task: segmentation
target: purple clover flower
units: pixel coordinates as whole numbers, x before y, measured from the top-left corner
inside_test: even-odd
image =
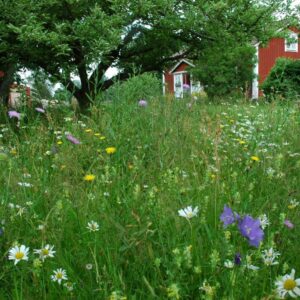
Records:
[[[34,109],[36,110],[36,111],[41,113],[45,113],[45,110],[42,108],[38,107]]]
[[[260,221],[259,219],[255,219],[248,215],[246,215],[239,223],[238,225],[240,232],[243,236],[247,238],[250,245],[255,247],[259,247],[260,243],[263,239],[264,235],[264,233],[260,226]]]
[[[147,107],[148,106],[148,102],[145,100],[141,100],[143,99],[139,100],[138,105],[138,106],[143,107]]]
[[[79,140],[70,134],[67,134],[66,137],[66,139],[70,141],[71,143],[76,144],[81,144]]]
[[[16,111],[8,111],[8,114],[10,118],[17,118],[19,121],[21,117],[21,114]]]
[[[223,211],[224,212],[220,215],[220,219],[223,223],[223,227],[225,228],[229,225],[233,224],[235,221],[239,220],[239,215],[237,213],[233,212],[231,208],[226,205],[225,204]]]
[[[294,228],[294,224],[289,220],[288,219],[284,220],[284,225],[290,229],[293,229]]]

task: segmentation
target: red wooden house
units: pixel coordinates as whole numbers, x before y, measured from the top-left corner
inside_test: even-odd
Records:
[[[300,59],[299,34],[300,30],[294,28],[290,28],[289,31],[290,31],[288,39],[280,38],[272,38],[266,47],[261,47],[258,43],[256,46],[256,53],[257,63],[254,69],[254,73],[257,77],[253,80],[252,89],[252,98],[256,99],[263,95],[263,94],[259,87],[264,81],[267,77],[275,63],[278,58],[283,57],[294,59]]]
[[[255,45],[256,51],[257,62],[254,68],[255,79],[253,81],[251,95],[253,99],[256,99],[263,95],[262,91],[260,90],[260,86],[264,81],[270,72],[275,63],[278,58],[283,57],[295,59],[300,59],[300,53],[299,36],[300,30],[294,28],[290,28],[290,35],[288,39],[280,38],[272,38],[266,47],[261,47],[259,43]],[[187,69],[195,66],[188,60],[183,59],[171,68],[163,73],[163,81],[164,93],[169,93],[173,94],[178,98],[183,96],[184,91],[189,92],[198,91],[202,89],[199,82],[193,82]]]
[[[201,90],[201,86],[199,82],[193,81],[191,75],[188,71],[189,68],[194,67],[194,64],[190,61],[186,59],[182,59],[179,61],[169,69],[163,72],[163,90],[164,94],[167,93],[174,94],[176,98],[182,98],[185,93],[190,93],[197,92]]]

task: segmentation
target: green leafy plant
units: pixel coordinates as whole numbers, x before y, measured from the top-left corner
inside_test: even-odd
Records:
[[[262,85],[262,88],[267,99],[269,100],[273,100],[276,98],[293,99],[297,99],[300,94],[300,60],[295,60],[287,58],[279,58],[276,62],[269,75]]]

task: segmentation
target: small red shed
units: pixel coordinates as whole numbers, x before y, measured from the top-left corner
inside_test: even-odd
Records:
[[[166,93],[173,94],[177,98],[182,98],[185,92],[190,94],[201,91],[201,86],[199,82],[194,82],[191,75],[188,71],[188,68],[195,67],[193,63],[186,59],[182,59],[179,61],[169,69],[163,72],[163,93],[166,94]]]
[[[299,34],[300,30],[294,28],[290,28],[290,33],[288,39],[280,38],[272,38],[266,47],[261,47],[259,43],[256,45],[256,49],[257,63],[254,69],[254,73],[257,77],[253,80],[252,87],[252,98],[257,99],[258,97],[263,95],[262,91],[260,90],[260,86],[264,81],[270,72],[278,58],[283,57],[294,59],[300,59]]]

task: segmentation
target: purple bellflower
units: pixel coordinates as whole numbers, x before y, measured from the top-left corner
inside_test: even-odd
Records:
[[[234,258],[234,262],[236,265],[240,265],[242,260],[241,255],[240,253],[236,253]]]
[[[233,212],[231,208],[226,205],[225,204],[222,214],[220,215],[220,219],[223,223],[223,227],[225,228],[229,225],[233,224],[235,221],[239,220],[239,215],[237,213]]]
[[[259,219],[255,219],[248,215],[247,215],[241,220],[240,220],[238,225],[240,232],[243,236],[247,238],[250,245],[255,247],[259,247],[260,243],[263,239],[264,237],[264,233],[260,226],[260,221]]]

